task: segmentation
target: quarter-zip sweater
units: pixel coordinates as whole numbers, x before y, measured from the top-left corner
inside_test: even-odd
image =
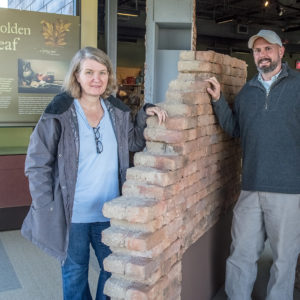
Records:
[[[300,73],[289,68],[287,64],[283,63],[281,72],[276,81],[272,84],[268,94],[258,79],[258,75],[245,84],[237,96],[232,111],[227,103],[223,95],[218,101],[212,103],[221,127],[229,134],[234,137],[240,137],[243,158],[242,171],[242,189],[250,191],[260,191],[293,194],[300,194]]]

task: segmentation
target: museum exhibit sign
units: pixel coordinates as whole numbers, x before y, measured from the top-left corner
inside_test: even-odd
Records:
[[[54,95],[61,92],[62,85],[71,59],[80,47],[80,17],[76,16],[62,15],[46,13],[24,11],[2,8],[0,12],[0,61],[1,65],[0,72],[0,126],[33,126],[38,120],[41,114]]]

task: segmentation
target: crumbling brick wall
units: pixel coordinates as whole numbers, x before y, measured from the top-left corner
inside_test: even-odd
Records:
[[[127,179],[123,187],[122,196],[104,205],[104,216],[111,218],[111,227],[103,232],[103,242],[111,247],[112,253],[104,262],[105,269],[113,274],[106,284],[105,291],[112,299],[143,299],[180,299],[181,287],[181,260],[184,252],[217,222],[226,209],[231,208],[236,200],[240,189],[240,179],[241,159],[238,141],[232,139],[219,128],[206,89],[208,85],[204,79],[214,75],[222,82],[222,90],[229,102],[233,101],[235,95],[245,83],[247,71],[245,62],[228,56],[209,51],[182,51],[178,64],[178,78],[169,84],[165,102],[160,104],[167,110],[169,117],[166,123],[159,125],[156,118],[149,118],[145,132],[147,143],[145,151],[135,154],[134,167],[127,171]]]

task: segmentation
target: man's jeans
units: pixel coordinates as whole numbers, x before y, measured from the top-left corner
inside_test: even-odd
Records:
[[[234,209],[234,214],[232,228],[232,237],[231,254],[227,261],[226,270],[226,280],[225,287],[227,295],[230,300],[250,300],[253,287],[257,273],[257,262],[264,248],[265,239],[268,238],[271,247],[273,259],[273,264],[270,271],[270,277],[267,290],[267,296],[266,300],[293,300],[293,295],[296,263],[298,255],[300,251],[300,194],[288,194],[242,191],[238,201]]]
[[[72,223],[69,236],[69,242],[67,258],[62,268],[63,290],[64,296],[64,300],[90,300],[92,299],[88,282],[88,272],[90,253],[90,244],[92,245],[99,263],[101,269],[98,281],[98,285],[96,297],[96,300],[105,300],[110,298],[103,294],[103,290],[105,282],[111,275],[111,273],[105,272],[103,266],[103,261],[111,252],[109,248],[101,242],[101,237],[102,231],[110,226],[110,222],[98,222],[96,223]]]

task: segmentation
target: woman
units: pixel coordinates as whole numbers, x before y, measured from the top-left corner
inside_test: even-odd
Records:
[[[131,121],[129,108],[111,95],[116,87],[112,66],[109,57],[99,49],[87,47],[78,51],[72,60],[64,85],[65,92],[56,96],[45,110],[31,136],[25,164],[25,173],[29,180],[29,185],[32,198],[32,205],[22,227],[22,234],[47,253],[59,259],[62,263],[62,274],[64,299],[92,299],[88,283],[89,248],[91,243],[101,268],[98,284],[96,299],[107,299],[103,292],[104,283],[111,274],[103,270],[103,259],[110,254],[109,248],[101,242],[101,232],[110,226],[109,220],[102,215],[102,208],[104,203],[118,196],[125,177],[129,162],[128,151],[141,151],[145,145],[143,134],[147,116],[156,114],[160,122],[164,122],[167,116],[166,112],[155,106],[147,104],[140,110],[134,122]]]

